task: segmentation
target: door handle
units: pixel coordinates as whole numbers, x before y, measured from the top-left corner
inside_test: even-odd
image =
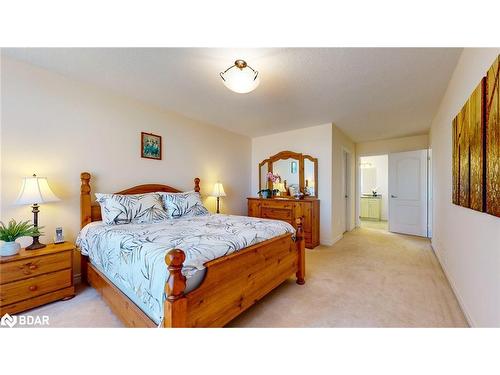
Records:
[[[391,194],[391,198],[397,198],[397,196]]]

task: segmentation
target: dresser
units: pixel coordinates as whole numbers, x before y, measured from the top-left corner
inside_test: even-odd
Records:
[[[360,218],[365,219],[380,221],[381,217],[381,200],[382,202],[381,196],[361,196],[360,213]]]
[[[60,244],[52,244],[38,250],[29,250],[21,249],[20,253],[12,256],[0,257],[0,317],[6,313],[15,314],[54,301],[73,297],[75,293],[73,281],[73,256],[75,245],[68,242]]]
[[[319,245],[319,229],[320,201],[316,198],[308,198],[299,200],[291,198],[274,198],[270,199],[260,198],[252,198],[248,198],[248,216],[280,220],[285,221],[296,227],[296,219],[300,217],[302,218],[305,240],[305,246],[308,248],[313,248]]]

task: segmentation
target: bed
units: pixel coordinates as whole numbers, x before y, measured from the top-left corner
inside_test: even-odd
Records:
[[[208,214],[202,217],[171,219],[149,225],[131,224],[107,226],[102,223],[100,205],[92,201],[90,184],[91,174],[85,171],[81,176],[81,233],[78,240],[82,253],[82,280],[94,287],[126,326],[135,327],[222,327],[294,274],[298,285],[305,284],[305,243],[301,220],[297,219],[297,230],[280,221],[225,215]],[[148,255],[126,270],[116,265],[123,256],[136,256],[123,251],[127,244],[139,245]],[[134,187],[115,193],[125,195],[158,192],[177,193],[181,191],[166,185],[148,184]],[[194,191],[200,192],[200,180],[196,177]],[[199,240],[210,236],[212,242]]]

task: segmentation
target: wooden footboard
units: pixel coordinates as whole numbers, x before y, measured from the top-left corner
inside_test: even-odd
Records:
[[[302,228],[301,219],[298,219],[298,229],[295,242],[288,233],[224,257],[206,263],[206,275],[202,284],[196,289],[187,294],[183,294],[186,285],[185,278],[180,271],[185,257],[183,251],[176,249],[172,250],[167,254],[165,259],[170,273],[169,281],[166,285],[165,290],[167,297],[164,306],[164,327],[222,327],[251,306],[295,273],[299,285],[305,284],[305,242]]]

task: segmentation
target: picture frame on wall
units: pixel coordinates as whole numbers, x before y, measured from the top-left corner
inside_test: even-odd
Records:
[[[141,132],[141,157],[144,158],[158,160],[162,160],[162,136],[150,133]]]
[[[500,118],[499,114],[500,92],[500,55],[495,61],[482,79],[452,122],[452,202],[457,205],[500,217],[500,179],[498,171],[500,167]]]

